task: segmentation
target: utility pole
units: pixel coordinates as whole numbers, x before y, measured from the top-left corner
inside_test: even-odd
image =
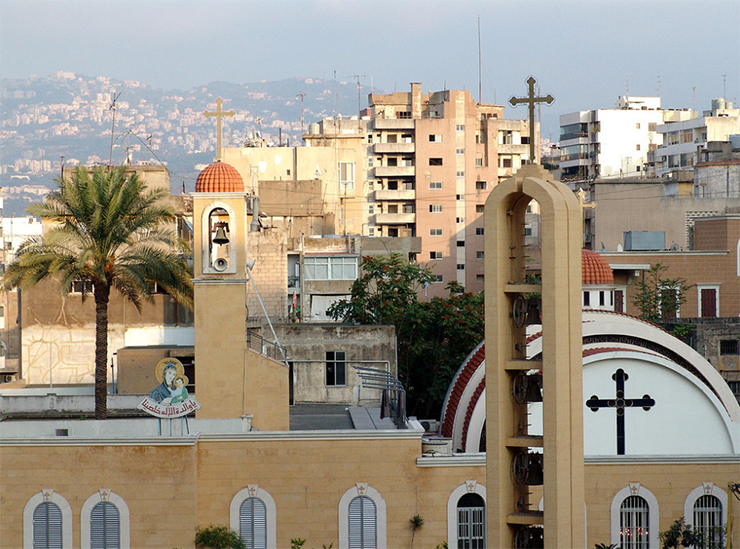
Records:
[[[112,165],[112,152],[114,141],[115,120],[116,108],[116,102],[122,93],[118,92],[120,93],[114,95],[112,102],[109,109],[113,111],[112,127],[111,132],[111,140],[109,162],[109,167],[113,166]]]
[[[364,78],[367,76],[363,74],[362,75],[354,74],[353,75],[346,77],[349,78],[353,78],[356,80],[358,93],[358,117],[359,117],[361,109],[361,87],[360,78]]]

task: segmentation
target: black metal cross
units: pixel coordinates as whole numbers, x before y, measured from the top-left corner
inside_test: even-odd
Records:
[[[590,408],[593,412],[597,412],[599,408],[615,408],[617,415],[617,455],[625,455],[625,429],[624,418],[625,408],[630,407],[642,407],[646,412],[655,405],[655,400],[646,394],[640,399],[625,399],[624,382],[630,377],[620,368],[611,376],[616,382],[616,399],[600,399],[595,395],[591,396],[586,402],[586,406]]]
[[[529,107],[529,127],[530,163],[536,163],[535,148],[535,124],[534,109],[535,103],[539,103],[543,102],[549,105],[553,103],[554,97],[549,94],[544,97],[535,97],[534,85],[536,81],[531,75],[526,82],[529,87],[528,97],[520,98],[513,96],[509,99],[509,103],[515,108],[518,104],[528,103]]]

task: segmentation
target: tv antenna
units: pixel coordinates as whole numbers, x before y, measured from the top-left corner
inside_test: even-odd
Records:
[[[345,78],[353,78],[355,79],[357,84],[358,102],[358,116],[359,116],[361,109],[361,86],[360,79],[366,77],[366,75],[362,74],[363,75],[354,74]]]
[[[299,97],[301,101],[301,118],[300,116],[302,135],[304,132],[304,98],[308,95],[305,93],[300,93],[295,97]]]
[[[109,167],[112,166],[112,153],[114,142],[115,121],[116,107],[116,100],[120,97],[121,93],[120,91],[118,94],[114,94],[111,104],[108,109],[113,111],[112,127],[111,132],[111,140],[109,160]]]

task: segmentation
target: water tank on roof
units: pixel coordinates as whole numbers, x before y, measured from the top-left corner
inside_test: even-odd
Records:
[[[309,126],[309,134],[314,135],[318,135],[320,132],[318,123],[311,123]]]
[[[721,109],[725,109],[726,107],[726,102],[724,98],[716,98],[711,101],[711,106],[712,110]]]
[[[624,233],[624,251],[652,251],[665,249],[665,231],[629,231]]]

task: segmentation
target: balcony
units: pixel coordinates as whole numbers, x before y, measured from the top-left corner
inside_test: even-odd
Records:
[[[373,121],[373,125],[376,130],[391,130],[414,129],[415,125],[415,119],[383,119],[377,118]]]
[[[415,153],[415,143],[375,143],[373,146],[373,152],[376,154]]]
[[[380,166],[371,169],[372,174],[371,175],[372,178],[395,177],[415,177],[415,166]]]
[[[376,201],[398,201],[415,200],[415,190],[376,190],[374,193],[374,197]]]
[[[394,225],[403,224],[414,224],[416,215],[415,213],[384,213],[384,214],[375,214],[375,224],[390,224]]]

